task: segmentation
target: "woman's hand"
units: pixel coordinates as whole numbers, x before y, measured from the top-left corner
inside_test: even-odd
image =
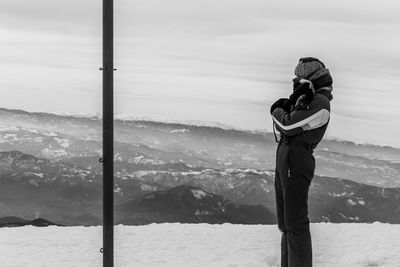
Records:
[[[295,105],[297,101],[301,95],[306,95],[307,99],[311,99],[314,95],[315,94],[312,82],[304,79],[296,78],[294,80],[293,78],[294,86],[293,93],[290,95],[289,99],[290,105]]]

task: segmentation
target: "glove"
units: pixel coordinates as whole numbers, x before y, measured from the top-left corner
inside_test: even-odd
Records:
[[[312,83],[307,81],[301,81],[301,79],[297,77],[298,78],[293,79],[293,88],[294,86],[293,93],[290,95],[289,100],[289,105],[295,105],[298,99],[301,95],[306,95],[307,97],[307,99],[311,100],[315,94],[313,88]]]
[[[286,110],[291,106],[287,105],[289,104],[289,99],[287,98],[282,98],[278,99],[275,103],[273,103],[270,110],[271,115],[272,113],[275,109],[279,107],[284,109]]]

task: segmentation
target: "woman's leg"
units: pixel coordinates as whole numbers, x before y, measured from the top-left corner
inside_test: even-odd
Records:
[[[288,267],[312,267],[312,247],[308,215],[308,204],[307,206],[309,183],[303,176],[292,175],[288,180],[285,197],[285,226],[287,233]]]
[[[305,149],[291,149],[288,159],[288,173],[284,189],[284,220],[287,233],[288,265],[290,267],[312,267],[312,247],[309,222],[308,213],[308,197],[309,187],[314,174],[315,162],[311,153]]]
[[[276,207],[277,215],[278,227],[281,232],[282,232],[281,243],[281,267],[288,267],[288,261],[287,240],[286,242],[287,237],[286,232],[284,218],[284,200],[282,186],[278,171],[276,171],[275,174],[275,185]]]
[[[307,206],[307,198],[304,193],[308,191],[308,186],[300,183],[294,183],[294,179],[286,183],[286,193],[277,193],[277,204],[278,226],[282,233],[281,242],[281,267],[312,267],[312,250],[311,237],[309,228],[309,224]],[[280,185],[276,182],[276,192],[280,192]],[[285,194],[285,199],[281,198]]]
[[[282,233],[281,242],[281,267],[289,267],[288,262],[287,230],[285,226],[286,225],[285,220],[285,190],[287,178],[288,158],[289,147],[284,144],[279,144],[277,150],[276,159],[275,182],[275,188],[276,204],[278,227]]]

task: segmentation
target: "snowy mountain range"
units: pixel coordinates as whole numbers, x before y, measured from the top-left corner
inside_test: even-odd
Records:
[[[271,133],[238,130],[214,127],[149,121],[115,120],[115,198],[117,207],[116,222],[131,224],[167,221],[213,222],[274,223],[270,215],[275,212],[273,182],[276,144]],[[93,225],[101,223],[101,187],[102,167],[98,160],[101,156],[101,121],[95,117],[88,118],[39,113],[30,113],[18,110],[0,109],[0,207],[0,217],[11,216],[30,218],[42,217],[61,224],[72,225],[78,224]],[[400,196],[400,149],[371,145],[363,145],[337,140],[327,140],[322,142],[315,152],[317,163],[316,175],[310,189],[310,217],[312,221],[353,222],[371,222],[376,221],[400,223],[400,207],[397,203]],[[161,214],[168,207],[175,211]],[[228,203],[223,213],[221,203]],[[195,194],[205,196],[207,198],[196,198]]]

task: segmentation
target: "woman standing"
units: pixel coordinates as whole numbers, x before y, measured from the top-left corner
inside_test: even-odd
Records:
[[[280,137],[276,155],[275,186],[278,227],[282,233],[281,246],[281,267],[312,267],[312,248],[308,214],[308,193],[310,184],[314,174],[315,166],[315,160],[313,156],[313,151],[321,140],[327,128],[330,116],[330,102],[332,98],[333,81],[329,71],[321,61],[316,58],[309,57],[300,59],[294,71],[296,76],[293,80],[293,92],[289,98],[281,98],[272,105],[270,110],[275,128],[280,132]]]

